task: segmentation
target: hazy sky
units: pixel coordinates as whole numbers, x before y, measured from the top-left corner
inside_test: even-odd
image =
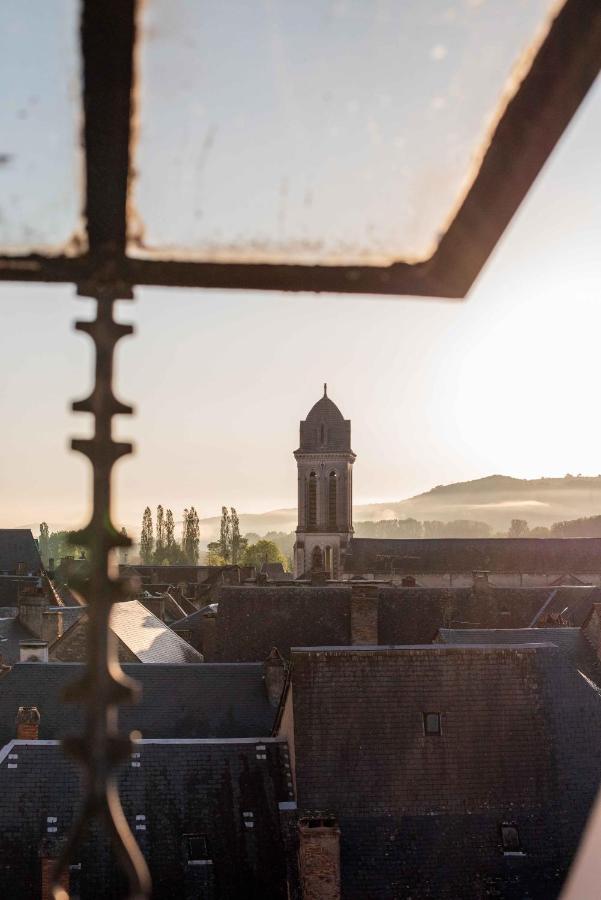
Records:
[[[177,511],[194,503],[201,517],[216,514],[223,503],[249,513],[295,504],[296,479],[293,453],[298,441],[298,425],[328,381],[330,395],[352,421],[356,502],[401,499],[437,484],[498,473],[529,477],[601,472],[601,421],[599,406],[601,323],[601,87],[596,86],[465,302],[200,291],[138,290],[136,302],[120,304],[121,319],[136,323],[137,337],[121,342],[118,376],[119,396],[137,406],[137,416],[118,423],[119,436],[134,438],[138,452],[117,465],[117,523],[137,527],[144,506],[161,502]],[[85,396],[91,384],[91,343],[70,328],[78,314],[88,318],[93,304],[75,298],[72,287],[10,286],[0,287],[0,526],[18,526],[46,520],[55,526],[81,523],[89,502],[88,462],[66,449],[70,436],[87,434],[87,417],[68,413],[68,401]]]

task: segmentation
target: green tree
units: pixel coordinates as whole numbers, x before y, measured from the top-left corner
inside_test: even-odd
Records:
[[[526,520],[516,519],[512,519],[508,534],[508,538],[522,538],[527,536],[529,532],[528,524]]]
[[[60,560],[68,556],[79,558],[85,558],[85,549],[82,547],[71,542],[71,532],[67,531],[60,531],[56,532],[50,532],[48,540],[48,557],[54,559],[57,566],[60,562]]]
[[[206,564],[210,566],[223,566],[227,564],[220,552],[220,544],[219,540],[214,542],[210,542],[207,546]]]
[[[200,538],[199,517],[193,505],[190,510],[185,511],[184,528],[184,536],[182,542],[182,551],[185,561],[190,564],[195,565],[198,563]]]
[[[150,508],[148,506],[144,509],[140,542],[140,556],[143,564],[150,565],[153,560],[153,551],[154,541],[152,517]]]
[[[181,549],[179,562],[187,562],[185,547],[187,547],[188,539],[189,509],[185,508],[183,512],[182,525],[182,534],[180,547]]]
[[[164,511],[163,507],[159,504],[157,507],[156,520],[156,541],[154,553],[154,561],[159,565],[164,563],[166,555],[165,550],[165,534]]]
[[[169,564],[175,564],[179,557],[180,551],[175,536],[175,526],[173,514],[171,510],[167,509],[165,513],[164,524],[165,558]]]
[[[230,520],[231,522],[231,560],[232,564],[237,564],[242,556],[247,545],[247,539],[240,535],[239,523],[239,519],[235,508],[232,507]]]
[[[119,549],[119,556],[120,564],[126,565],[128,561],[128,554],[129,546],[121,546]],[[128,537],[125,527],[122,527],[121,531],[121,535],[126,538]]]
[[[264,562],[272,563],[273,562],[279,562],[285,565],[287,560],[272,541],[262,539],[257,542],[246,547],[242,559],[242,564],[245,565],[253,566],[258,570]]]
[[[49,528],[47,522],[42,522],[39,527],[40,531],[38,544],[39,546],[39,552],[44,566],[48,566],[49,562]]]
[[[220,533],[219,542],[220,548],[219,553],[226,562],[229,562],[231,558],[231,528],[232,526],[231,517],[228,511],[227,507],[223,506],[220,525]]]

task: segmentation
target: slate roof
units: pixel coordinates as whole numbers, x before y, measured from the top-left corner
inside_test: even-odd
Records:
[[[77,605],[73,606],[49,606],[49,612],[61,612],[63,623],[63,632],[72,626],[85,612],[85,606]]]
[[[289,804],[293,798],[286,777],[287,748],[284,742],[272,739],[257,741],[136,742],[133,760],[119,770],[118,785],[125,816],[148,863],[153,881],[153,900],[217,896],[226,900],[283,900],[287,899],[285,850],[280,823],[279,803]],[[23,900],[41,896],[40,846],[59,847],[71,827],[80,794],[80,772],[55,743],[15,741],[0,754],[0,863],[3,896]],[[79,897],[127,897],[122,877],[116,873],[103,832],[96,829],[75,852],[80,869],[71,872],[71,886]],[[192,855],[200,857],[190,866],[187,835],[202,835]]]
[[[219,592],[219,606],[216,624],[216,661],[253,661],[266,659],[274,645],[285,656],[289,655],[290,646],[302,644],[308,646],[326,643],[348,643],[350,632],[350,589],[342,587],[303,587],[293,584],[284,586],[268,585],[264,586],[222,587]]]
[[[557,646],[576,669],[582,672],[601,688],[601,664],[593,648],[580,629],[575,627],[560,627],[555,628],[489,629],[454,629],[440,628],[438,635],[439,640],[448,644],[491,644],[496,645],[513,644],[552,643]]]
[[[601,588],[587,586],[581,587],[575,586],[573,587],[560,587],[551,592],[546,602],[537,613],[530,624],[533,626],[542,625],[560,616],[561,621],[569,625],[578,627],[584,624],[590,613],[595,602],[601,602]]]
[[[141,603],[135,600],[117,603],[113,607],[110,624],[115,635],[140,662],[153,664],[162,663],[186,663],[203,662],[203,657],[199,653]],[[52,646],[52,652],[58,656],[63,638],[67,640],[72,629],[68,629]],[[79,616],[71,628],[86,627],[87,617]]]
[[[466,539],[392,539],[352,538],[349,552],[345,555],[345,572],[353,574],[389,574],[393,568],[397,574],[446,573],[466,573],[476,570],[488,570],[493,573],[564,574],[593,574],[601,572],[601,538],[588,538],[536,539],[532,538]]]
[[[0,529],[0,573],[15,574],[18,562],[24,562],[28,573],[36,573],[40,571],[42,565],[37,546],[30,529]]]
[[[11,665],[19,660],[20,656],[20,641],[32,640],[32,635],[20,622],[17,617],[0,618],[0,656],[3,663]]]
[[[557,896],[578,843],[601,778],[601,758],[590,750],[601,743],[601,696],[554,645],[463,646],[438,644],[425,647],[322,648],[293,650],[291,674],[293,725],[282,719],[290,739],[293,732],[298,812],[320,808],[337,817],[341,830],[342,894],[346,900],[401,897],[474,900],[485,896],[516,900],[548,900]],[[516,825],[525,856],[507,857],[502,850],[500,824]],[[425,735],[425,712],[440,712],[441,734]]]
[[[120,723],[123,731],[139,730],[147,738],[219,738],[252,737],[271,734],[275,711],[269,704],[263,680],[263,667],[262,663],[238,664],[143,665],[139,664],[123,664],[123,670],[141,685],[142,693],[139,703],[120,707]],[[78,731],[82,726],[81,708],[78,704],[64,703],[62,698],[65,687],[83,677],[85,666],[81,663],[19,663],[0,678],[0,747],[15,737],[15,717],[19,706],[37,706],[41,713],[40,739],[57,739]]]
[[[29,587],[36,587],[39,583],[39,576],[10,576],[0,575],[0,606],[18,606],[18,601],[19,593],[22,588]]]
[[[351,643],[351,586],[293,586],[281,585],[222,587],[219,592],[219,608],[216,625],[216,661],[248,661],[265,659],[274,645],[287,657],[292,646],[342,645]],[[400,644],[427,643],[433,641],[440,627],[448,625],[482,627],[527,627],[552,592],[547,588],[495,588],[479,591],[468,588],[405,588],[385,585],[379,588],[378,619],[378,640],[380,644]]]

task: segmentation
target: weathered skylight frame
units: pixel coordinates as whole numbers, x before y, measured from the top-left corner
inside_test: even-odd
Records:
[[[413,264],[397,263],[389,266],[241,264],[134,258],[127,255],[127,192],[130,169],[131,116],[130,93],[132,88],[136,4],[133,0],[107,0],[100,5],[83,0],[82,28],[86,165],[86,219],[88,250],[81,255],[0,257],[0,280],[21,281],[91,283],[110,277],[124,285],[150,285],[178,287],[383,294],[464,298],[593,82],[601,66],[601,7],[598,0],[565,0],[513,98],[509,102],[491,138],[472,186],[430,260]]]

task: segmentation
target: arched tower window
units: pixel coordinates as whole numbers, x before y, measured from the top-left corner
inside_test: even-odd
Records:
[[[312,554],[311,563],[311,567],[312,571],[319,572],[324,571],[324,563],[322,549],[317,545],[313,550]]]
[[[311,472],[309,477],[307,489],[307,525],[309,528],[316,527],[317,523],[317,478],[315,472]]]
[[[334,531],[337,527],[337,476],[335,471],[331,471],[328,480],[328,529]]]

